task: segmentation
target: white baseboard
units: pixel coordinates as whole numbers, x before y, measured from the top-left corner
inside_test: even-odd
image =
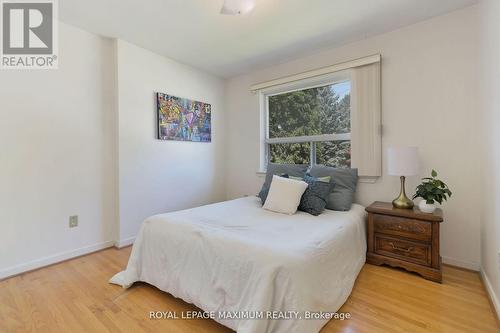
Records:
[[[484,284],[487,292],[492,302],[497,315],[497,318],[500,318],[500,302],[495,292],[487,275],[483,269],[482,267],[480,270],[480,274]]]
[[[480,267],[479,263],[469,261],[465,261],[459,260],[453,258],[442,256],[442,262],[450,265],[465,268],[470,270],[479,271]]]
[[[114,243],[113,241],[108,241],[64,252],[42,258],[30,261],[29,262],[6,268],[7,269],[0,270],[0,280],[16,275],[29,271],[60,262],[76,257],[94,252],[100,250],[107,248],[112,247]]]
[[[114,245],[115,247],[119,249],[133,244],[136,238],[137,237],[131,237],[129,238],[128,238],[116,241]]]

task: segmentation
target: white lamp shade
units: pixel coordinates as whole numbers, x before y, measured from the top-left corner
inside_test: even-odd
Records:
[[[255,0],[224,0],[223,6],[221,10],[221,14],[230,15],[240,15],[249,13],[254,8],[255,4]]]
[[[417,175],[419,170],[418,149],[417,147],[389,147],[387,150],[387,167],[388,175],[401,176],[410,176]]]

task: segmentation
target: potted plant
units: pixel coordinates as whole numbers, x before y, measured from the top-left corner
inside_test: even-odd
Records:
[[[422,183],[417,186],[415,195],[413,196],[413,200],[414,199],[419,197],[423,199],[419,204],[419,208],[422,212],[429,213],[433,213],[436,208],[435,202],[437,202],[440,204],[449,197],[451,197],[452,193],[446,184],[442,181],[436,178],[438,173],[433,169],[431,173],[432,178],[430,177],[422,178]]]

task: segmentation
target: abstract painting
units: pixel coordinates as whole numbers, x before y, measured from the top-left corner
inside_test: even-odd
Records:
[[[211,142],[211,105],[207,103],[182,98],[162,93],[156,93],[158,130],[158,139],[163,140],[191,141],[200,142]]]

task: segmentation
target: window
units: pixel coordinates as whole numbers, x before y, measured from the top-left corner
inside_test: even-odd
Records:
[[[320,164],[336,167],[357,168],[360,177],[373,181],[382,174],[381,71],[381,54],[369,56],[255,84],[250,87],[251,91],[259,94],[260,112],[260,145],[259,172],[265,171],[268,162],[281,163],[307,164],[311,165]]]
[[[265,99],[267,108],[266,160],[275,163],[310,164],[322,164],[337,167],[351,167],[351,147],[350,143],[351,121],[351,108],[350,104],[351,82],[347,79],[339,81],[331,81],[318,86],[266,94]]]

